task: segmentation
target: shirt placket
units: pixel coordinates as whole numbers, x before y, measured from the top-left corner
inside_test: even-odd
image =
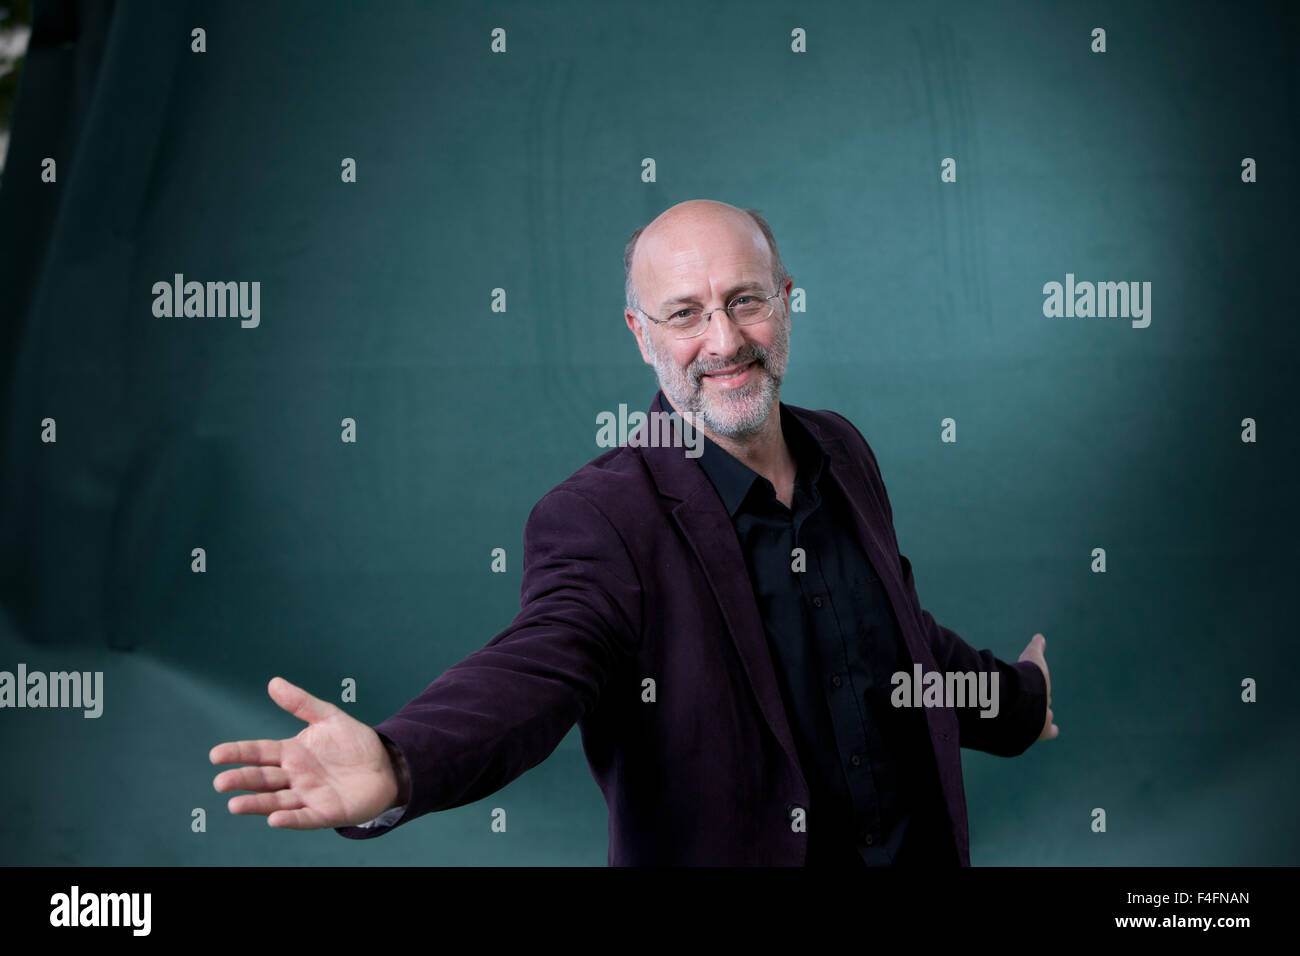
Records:
[[[807,572],[799,577],[810,618],[821,686],[835,737],[836,749],[853,808],[855,834],[860,841],[859,852],[868,865],[885,865],[890,862],[883,840],[883,827],[871,759],[871,745],[864,731],[867,718],[861,698],[863,691],[861,675],[856,676],[845,641],[841,610],[837,608],[823,571],[822,549],[834,545],[804,531],[805,521],[821,503],[820,493],[814,484],[809,495],[801,495],[802,489],[798,489],[792,532],[795,547],[803,547],[807,560]]]

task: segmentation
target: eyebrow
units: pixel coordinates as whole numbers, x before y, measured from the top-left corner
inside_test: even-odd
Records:
[[[725,293],[724,301],[729,302],[733,296],[742,291],[752,291],[764,289],[760,282],[744,282],[734,286]],[[661,302],[661,310],[677,304],[699,304],[698,298],[686,295]]]

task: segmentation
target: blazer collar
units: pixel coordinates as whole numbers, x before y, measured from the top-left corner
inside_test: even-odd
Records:
[[[681,447],[649,446],[643,444],[639,448],[661,495],[678,502],[671,514],[694,552],[719,605],[756,698],[767,723],[794,766],[801,766],[782,699],[773,663],[749,575],[731,517],[702,466]],[[852,468],[841,440],[827,433],[801,409],[785,406],[821,445],[838,480],[843,484],[843,474]],[[673,412],[660,391],[650,406],[650,412]],[[855,505],[859,534],[867,529]],[[657,420],[651,415],[644,428]]]
[[[661,495],[677,500],[686,500],[700,493],[701,485],[710,491],[714,489],[699,461],[687,456],[684,448],[659,446],[640,449],[658,489]],[[794,419],[819,446],[824,457],[822,465],[838,466],[841,473],[851,465],[841,439],[828,433],[803,409],[781,403],[783,422]],[[674,409],[664,397],[662,391],[657,391],[650,406],[650,413],[673,413]],[[724,503],[728,514],[734,511],[739,501]],[[714,445],[700,433],[700,438],[708,445]]]
[[[697,460],[717,491],[728,513],[733,519],[756,483],[771,483],[701,433],[702,453]],[[828,466],[829,456],[809,430],[793,413],[787,405],[780,403],[779,408],[782,432],[797,462],[797,481],[815,496],[815,489]]]

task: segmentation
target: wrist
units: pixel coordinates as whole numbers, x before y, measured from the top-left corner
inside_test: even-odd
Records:
[[[389,758],[397,791],[395,798],[389,809],[403,806],[410,802],[410,777],[409,770],[404,757],[399,748],[389,739],[381,735],[381,739]]]

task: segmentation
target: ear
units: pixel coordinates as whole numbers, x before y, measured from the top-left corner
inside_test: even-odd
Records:
[[[783,285],[786,308],[787,322],[787,326],[792,328],[793,313],[789,306],[790,298],[793,286],[793,278],[789,277]]]
[[[643,336],[644,332],[641,322],[636,312],[625,308],[625,321],[635,337],[642,356],[645,363],[654,366],[646,347]]]

